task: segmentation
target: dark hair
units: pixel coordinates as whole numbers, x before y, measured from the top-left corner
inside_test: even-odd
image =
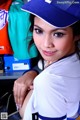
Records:
[[[34,18],[35,16],[31,14],[30,17],[31,26],[30,27],[30,31],[33,32],[34,20]],[[43,60],[42,56],[40,54],[38,50],[38,59],[42,59]],[[32,40],[30,42],[29,47],[30,49],[30,47],[34,42],[32,37]]]
[[[31,14],[30,17],[31,26],[30,27],[30,31],[33,32],[34,20],[34,18],[35,16]]]
[[[80,36],[80,26],[79,28],[80,24],[80,20],[78,21],[72,25],[69,27],[71,27],[73,31],[73,35],[76,36]],[[76,51],[79,57],[80,60],[80,39],[78,39],[78,41],[77,39],[75,43],[76,49]]]
[[[80,27],[79,29],[80,24],[80,20],[78,21],[72,25],[69,27],[71,27],[73,31],[73,35],[75,36],[80,35]]]
[[[79,28],[80,24],[80,20],[78,21],[69,27],[71,27],[73,31],[73,36],[80,36],[80,26]],[[76,50],[77,55],[78,54],[80,60],[80,40],[78,40],[75,42]],[[33,32],[34,20],[34,18],[35,16],[31,14],[30,17],[31,26],[30,27],[30,31]],[[30,46],[33,42],[33,37],[30,43]]]

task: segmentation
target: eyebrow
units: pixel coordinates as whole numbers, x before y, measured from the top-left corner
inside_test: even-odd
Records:
[[[52,29],[51,31],[55,31],[53,32],[60,30],[68,31],[67,30],[66,28],[54,28],[56,29]],[[42,30],[44,29],[38,26],[39,25],[34,25],[34,27],[37,27]]]

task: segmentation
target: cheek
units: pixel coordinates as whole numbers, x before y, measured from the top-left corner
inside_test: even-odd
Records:
[[[58,50],[65,51],[69,49],[73,46],[73,41],[70,39],[66,39],[62,40],[56,43],[56,47]]]

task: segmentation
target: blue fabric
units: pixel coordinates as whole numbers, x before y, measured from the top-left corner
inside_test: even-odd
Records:
[[[74,16],[78,17],[80,20],[80,0],[72,0],[68,1],[64,0],[66,1],[63,0],[59,1],[53,0],[53,2],[55,5],[57,7],[63,10],[64,10],[70,14],[72,14]],[[56,5],[56,3],[57,3],[57,4]],[[76,12],[75,13],[75,11],[76,11]]]
[[[67,118],[67,120],[77,120],[74,118]]]
[[[60,5],[63,3],[59,3],[61,2],[56,0],[55,1],[54,3],[54,0],[50,1],[52,0],[30,0],[30,1],[26,3],[26,4],[22,6],[22,9],[25,11],[29,11],[31,13],[40,17],[49,23],[55,26],[60,27],[65,27],[70,25],[74,23],[79,20],[80,20],[80,4],[76,4],[76,8],[73,4],[72,0],[69,2],[71,3],[65,3],[64,5]],[[64,3],[64,1],[60,1],[62,2]],[[75,8],[75,13],[74,11]]]
[[[64,120],[66,117],[66,115],[61,117],[53,118],[41,116],[42,115],[38,114],[38,117],[43,120]]]
[[[61,117],[53,118],[46,117],[39,115],[38,116],[39,118],[43,120],[64,120],[66,117],[66,115]],[[67,120],[76,120],[76,118],[67,118]]]

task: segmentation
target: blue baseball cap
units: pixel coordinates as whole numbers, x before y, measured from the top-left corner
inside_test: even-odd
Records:
[[[22,6],[22,9],[25,11],[29,12],[34,15],[39,17],[46,21],[48,23],[57,27],[66,27],[71,25],[75,23],[80,20],[80,0],[69,0],[71,1],[63,0],[28,0],[28,2]]]

